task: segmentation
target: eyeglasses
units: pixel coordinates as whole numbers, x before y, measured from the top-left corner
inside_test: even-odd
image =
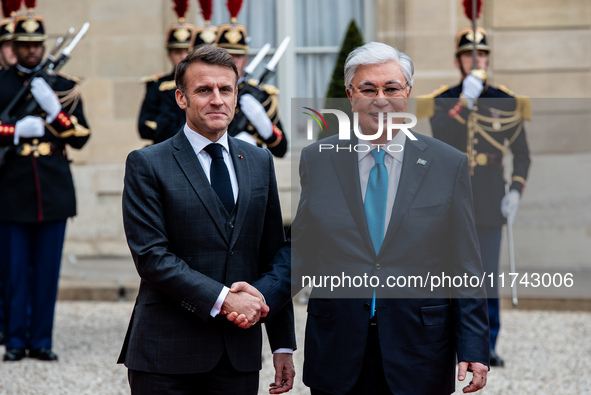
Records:
[[[356,92],[367,98],[372,98],[377,96],[379,91],[382,90],[384,96],[389,98],[402,96],[404,94],[404,90],[408,87],[408,83],[404,85],[396,84],[390,84],[383,87],[377,87],[370,85],[364,85],[360,87],[353,87],[350,85],[351,88]]]

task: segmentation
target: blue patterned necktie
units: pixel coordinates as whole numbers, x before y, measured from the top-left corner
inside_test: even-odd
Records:
[[[210,182],[212,187],[222,202],[228,213],[231,213],[235,203],[233,193],[229,172],[224,160],[223,155],[222,145],[215,143],[211,143],[203,149],[211,156],[212,160],[210,170]]]
[[[388,189],[388,173],[384,162],[385,150],[373,149],[371,153],[375,161],[375,165],[370,170],[365,197],[364,207],[370,235],[376,255],[379,253],[384,238],[384,234]],[[376,297],[374,289],[370,311],[370,319],[375,315],[375,305]]]

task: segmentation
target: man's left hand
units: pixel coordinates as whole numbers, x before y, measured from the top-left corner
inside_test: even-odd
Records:
[[[292,389],[295,375],[295,370],[293,362],[293,355],[288,353],[277,353],[273,355],[273,362],[275,370],[275,381],[268,386],[270,386],[269,391],[270,394],[279,394],[287,392]]]
[[[506,217],[510,225],[512,225],[515,219],[519,204],[520,200],[520,193],[516,190],[512,190],[504,196],[501,202],[501,210],[502,214]]]
[[[40,77],[35,77],[31,83],[31,92],[40,107],[47,113],[46,122],[49,123],[53,122],[61,110],[61,105],[54,91],[44,79]]]
[[[475,362],[469,362],[463,361],[459,363],[458,370],[458,381],[465,381],[467,371],[472,371],[473,377],[468,386],[464,387],[463,390],[464,393],[470,393],[475,392],[481,389],[486,385],[488,368],[487,366],[481,363]]]

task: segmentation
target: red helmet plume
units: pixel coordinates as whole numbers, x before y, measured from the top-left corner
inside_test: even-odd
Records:
[[[179,19],[184,19],[185,16],[189,5],[187,0],[173,0],[174,4],[174,10],[177,15]]]
[[[235,23],[237,18],[238,14],[239,13],[243,3],[243,0],[227,0],[227,7],[231,17],[232,22]]]
[[[472,21],[473,7],[473,0],[463,0],[463,4],[465,15],[466,15],[468,19]],[[482,6],[482,0],[476,0],[476,19],[478,19],[480,15]]]
[[[213,0],[198,0],[200,4],[201,12],[204,20],[207,25],[211,19],[211,18],[213,10]]]

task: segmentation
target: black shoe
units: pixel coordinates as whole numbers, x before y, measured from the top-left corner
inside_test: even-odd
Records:
[[[23,348],[10,348],[12,349],[7,349],[5,354],[3,358],[4,361],[18,361],[22,359],[26,356],[26,350]]]
[[[56,361],[58,360],[58,356],[54,353],[53,353],[51,349],[47,348],[39,348],[41,349],[30,350],[29,353],[29,357],[32,358],[38,359],[44,361]]]
[[[499,367],[504,367],[504,360],[500,357],[498,356],[494,350],[490,350],[490,366]]]
[[[5,339],[4,332],[2,331],[0,331],[0,345],[3,345],[5,343]]]

